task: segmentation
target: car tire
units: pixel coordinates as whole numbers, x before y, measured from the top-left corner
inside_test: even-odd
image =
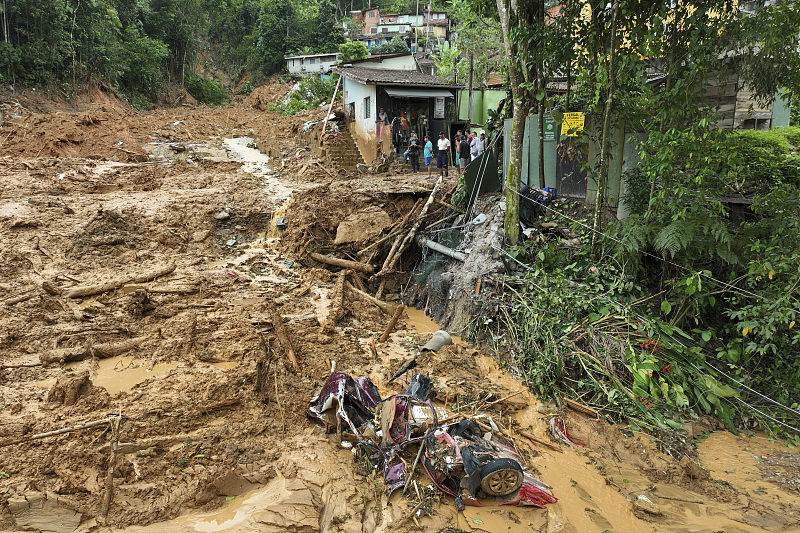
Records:
[[[483,492],[490,496],[497,497],[505,496],[517,492],[522,485],[523,481],[523,472],[521,467],[518,462],[511,459],[497,459],[485,465],[481,468],[480,476],[481,480],[480,484]]]

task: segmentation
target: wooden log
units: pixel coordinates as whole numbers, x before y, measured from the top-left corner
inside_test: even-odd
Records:
[[[31,435],[23,437],[10,441],[4,443],[0,443],[0,447],[3,447],[30,441],[68,433],[85,429],[88,429],[109,424],[111,418],[104,418],[104,419],[88,422],[71,427]]]
[[[400,222],[393,226],[392,230],[387,235],[358,252],[358,256],[365,256],[367,252],[379,246],[390,239],[402,233],[403,229],[413,214],[414,214],[421,203],[421,200],[417,200],[409,211]]]
[[[141,345],[148,337],[142,336],[120,341],[97,344],[90,347],[89,352],[90,356],[98,358],[108,358],[123,354]]]
[[[281,345],[286,352],[286,356],[295,371],[299,371],[299,365],[290,338],[288,331],[284,325],[282,317],[271,301],[267,300],[267,310],[271,318],[279,344]]]
[[[130,275],[115,278],[100,284],[79,286],[71,288],[65,292],[65,296],[69,298],[82,298],[87,296],[91,296],[115,290],[127,284],[134,283],[143,283],[151,281],[175,271],[176,266],[173,262],[140,274]]]
[[[39,359],[42,364],[58,364],[82,360],[89,356],[88,351],[86,347],[74,347],[70,348],[58,348],[39,355]]]
[[[113,480],[117,459],[117,452],[119,436],[119,428],[121,421],[120,417],[111,420],[111,442],[108,462],[105,480],[105,488],[103,497],[101,503],[101,508],[99,514],[99,521],[102,525],[106,523],[108,514],[113,497],[114,487]]]
[[[347,269],[370,274],[374,273],[374,268],[369,264],[346,260],[311,252],[309,256],[314,260],[327,265],[338,267],[343,269]]]
[[[9,298],[3,301],[3,303],[6,307],[10,307],[17,304],[31,299],[39,295],[39,290],[31,290],[14,297]]]
[[[356,288],[348,283],[347,286],[353,293],[372,303],[377,306],[384,311],[388,313],[392,313],[395,306],[387,302],[378,299],[367,293]]]
[[[353,271],[347,270],[341,270],[338,275],[331,299],[331,305],[328,314],[321,327],[322,334],[329,334],[334,330],[336,323],[344,313],[344,294],[346,277]]]
[[[569,398],[563,397],[562,400],[567,406],[574,410],[582,413],[596,418],[600,418],[599,413],[594,409]]]
[[[384,331],[379,339],[380,343],[386,342],[391,334],[394,330],[399,320],[403,314],[405,310],[405,305],[399,305]]]

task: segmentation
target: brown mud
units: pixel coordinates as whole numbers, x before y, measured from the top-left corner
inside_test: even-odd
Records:
[[[456,511],[452,501],[419,476],[409,495],[384,496],[382,480],[354,463],[352,453],[304,417],[307,402],[333,366],[354,375],[369,374],[385,396],[403,390],[405,380],[386,386],[389,375],[439,327],[414,308],[373,358],[369,342],[381,334],[392,314],[353,294],[344,299],[344,313],[330,333],[321,331],[333,300],[337,275],[304,256],[309,250],[327,254],[335,240],[354,257],[375,234],[365,219],[398,220],[434,185],[426,176],[348,175],[346,171],[317,166],[299,126],[325,111],[287,120],[266,110],[286,87],[273,84],[234,104],[222,108],[186,107],[139,113],[108,101],[80,111],[19,112],[0,128],[0,493],[0,530],[55,531],[531,531],[554,532],[651,531],[702,532],[796,531],[800,529],[799,454],[762,436],[700,435],[697,456],[677,460],[660,452],[655,438],[538,402],[519,379],[464,341],[420,358],[419,369],[434,378],[439,406],[455,413],[489,412],[508,433],[542,480],[552,487],[560,502],[545,509],[484,507]],[[546,426],[551,415],[561,415],[580,444],[570,448],[551,440]],[[297,355],[298,371],[292,369],[276,336],[272,307],[280,314]],[[110,423],[43,438],[37,434],[103,420],[110,415],[121,417],[118,434]],[[275,230],[276,219],[286,217],[288,230]],[[103,499],[112,488],[107,516],[103,516]]]

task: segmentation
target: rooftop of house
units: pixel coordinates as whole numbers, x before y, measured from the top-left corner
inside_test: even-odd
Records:
[[[456,89],[463,88],[463,85],[454,83],[449,80],[415,71],[396,70],[388,69],[372,69],[361,67],[344,65],[334,69],[343,76],[366,84],[387,85],[407,86],[426,87],[436,87]]]

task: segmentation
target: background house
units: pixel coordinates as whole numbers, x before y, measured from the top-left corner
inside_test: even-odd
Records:
[[[300,76],[330,72],[338,60],[338,53],[328,53],[324,54],[298,55],[285,57],[286,67],[289,73],[293,75]]]

